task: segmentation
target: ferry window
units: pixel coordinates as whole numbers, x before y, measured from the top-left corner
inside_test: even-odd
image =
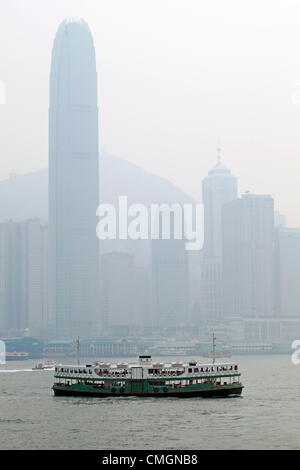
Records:
[[[92,370],[90,368],[89,373],[90,374],[92,374]]]
[[[196,367],[194,370],[195,373],[198,373],[199,371],[198,367],[197,369]]]
[[[190,373],[192,373],[192,368],[189,368],[188,371]]]

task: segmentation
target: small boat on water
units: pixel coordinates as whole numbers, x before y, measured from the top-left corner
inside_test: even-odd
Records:
[[[6,354],[5,359],[8,361],[16,361],[25,360],[29,359],[29,353],[27,352],[20,352],[14,351],[12,352],[6,352]]]
[[[35,367],[32,368],[32,370],[46,370],[51,369],[49,370],[54,370],[55,366],[55,362],[51,361],[44,361],[46,362],[41,362],[36,364]]]

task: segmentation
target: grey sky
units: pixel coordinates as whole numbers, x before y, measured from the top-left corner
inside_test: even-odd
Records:
[[[100,147],[104,145],[109,152],[125,158],[176,183],[197,200],[201,201],[201,181],[215,161],[219,140],[223,149],[224,161],[238,178],[239,190],[271,194],[275,199],[275,207],[287,215],[289,225],[300,225],[299,201],[300,197],[300,2],[288,0],[204,0],[0,0],[0,78],[7,83],[7,105],[0,105],[0,179],[7,178],[11,172],[25,173],[46,166],[48,158],[48,87],[52,44],[59,23],[67,16],[81,16],[87,21],[93,34],[97,57],[100,136]]]

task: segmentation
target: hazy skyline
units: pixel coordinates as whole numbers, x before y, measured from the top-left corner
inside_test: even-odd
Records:
[[[300,193],[300,54],[298,50],[299,37],[300,4],[296,1],[269,1],[255,2],[213,0],[209,3],[197,0],[148,1],[144,0],[122,0],[98,1],[64,0],[48,2],[12,0],[0,6],[0,79],[7,83],[7,104],[0,106],[0,149],[2,160],[0,179],[5,179],[12,172],[24,173],[48,166],[48,140],[49,73],[52,44],[58,26],[66,16],[82,16],[89,25],[94,38],[97,65],[100,145],[109,151],[172,181],[197,200],[201,202],[201,181],[215,162],[218,143],[222,145],[224,162],[238,178],[240,193],[247,190],[260,194],[271,194],[275,201],[275,209],[285,213],[290,226],[300,225],[299,201]]]

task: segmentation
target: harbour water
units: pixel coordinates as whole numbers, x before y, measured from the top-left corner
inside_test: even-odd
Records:
[[[299,415],[300,405],[300,366],[293,365],[289,355],[274,355],[272,356],[248,356],[234,357],[226,361],[237,361],[240,366],[244,388],[242,397],[215,399],[148,398],[142,399],[133,397],[93,398],[54,397],[51,387],[53,382],[53,371],[31,371],[37,361],[10,362],[0,368],[0,449],[101,449],[105,450],[128,449],[162,450],[241,449],[300,449]],[[206,359],[193,357],[203,363]],[[64,359],[61,363],[74,363]],[[176,357],[175,360],[188,360]],[[173,358],[164,358],[169,362]]]

